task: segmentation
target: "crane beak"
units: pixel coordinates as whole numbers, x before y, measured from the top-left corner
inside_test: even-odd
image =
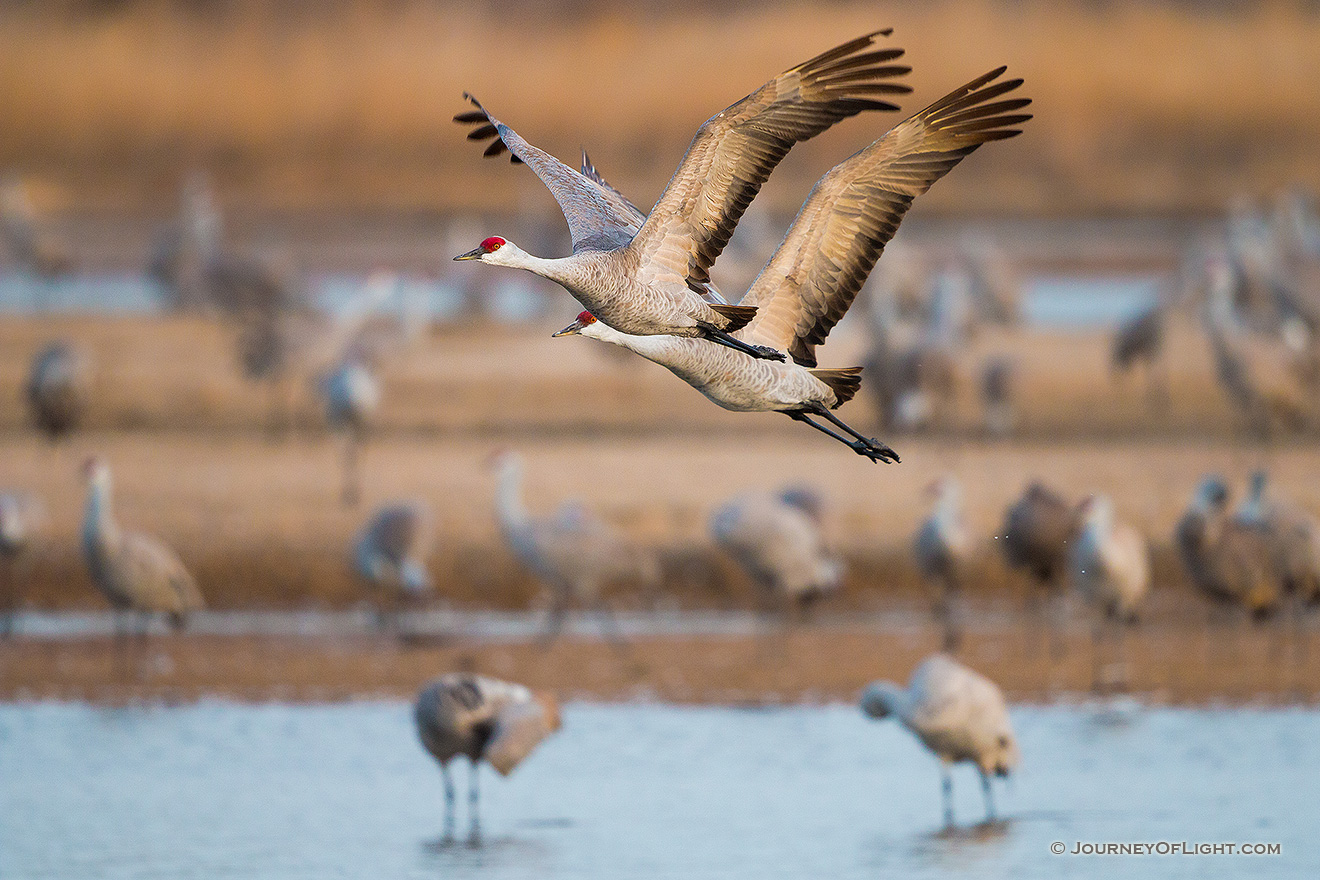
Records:
[[[453,261],[461,261],[478,260],[487,253],[483,248],[479,247],[468,252],[454,257]]]
[[[585,325],[579,320],[575,320],[572,324],[552,334],[552,339],[563,336],[576,335],[581,331]]]

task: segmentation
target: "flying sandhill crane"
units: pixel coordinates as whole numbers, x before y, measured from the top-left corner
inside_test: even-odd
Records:
[[[984,429],[990,437],[1004,437],[1012,433],[1017,419],[1014,401],[1014,384],[1015,364],[1013,359],[1006,355],[995,355],[986,359],[981,373],[980,392]]]
[[[121,620],[124,613],[136,613],[139,621],[139,635],[145,637],[151,614],[164,614],[176,629],[183,628],[188,614],[204,606],[203,598],[193,578],[173,550],[154,537],[143,533],[121,530],[111,510],[112,479],[109,464],[93,456],[82,467],[88,491],[82,534],[82,549],[92,580],[109,601],[116,614],[116,633],[122,637],[126,633]]]
[[[930,485],[926,491],[935,501],[932,512],[921,524],[914,538],[914,552],[921,576],[935,588],[934,608],[936,617],[944,629],[942,651],[955,652],[961,644],[962,632],[959,624],[962,577],[972,553],[972,540],[963,518],[960,484],[951,476],[944,476]]]
[[[740,334],[745,340],[789,352],[790,363],[764,362],[696,338],[630,335],[596,320],[588,311],[558,335],[578,333],[623,346],[667,368],[717,404],[732,411],[778,411],[812,426],[874,461],[898,461],[893,450],[854,431],[830,412],[856,393],[861,367],[819,371],[814,351],[845,313],[913,200],[984,142],[1012,137],[1021,130],[1008,128],[1030,117],[1012,112],[1029,104],[1028,99],[991,100],[1019,87],[1021,79],[993,83],[1003,73],[1003,67],[976,79],[903,122],[880,139],[831,170],[816,184],[784,239],[741,302],[758,308],[754,319]],[[848,434],[847,438],[811,418],[821,417]]]
[[[506,777],[546,737],[561,728],[558,702],[549,693],[534,693],[524,686],[484,676],[450,672],[420,689],[414,708],[414,717],[422,746],[440,763],[444,784],[445,806],[444,832],[447,839],[453,832],[456,808],[454,787],[449,772],[449,763],[458,756],[466,756],[470,763],[469,788],[470,817],[473,837],[478,835],[478,764],[484,760]]]
[[[390,503],[382,507],[370,518],[356,537],[353,546],[353,561],[356,572],[370,590],[377,605],[378,620],[382,626],[397,626],[399,605],[417,600],[431,591],[433,582],[425,564],[434,538],[434,516],[429,505],[419,500]]]
[[[497,477],[495,511],[502,537],[517,560],[549,589],[550,611],[542,642],[546,647],[556,639],[571,605],[591,607],[600,619],[603,632],[622,653],[625,646],[602,590],[623,582],[639,583],[653,593],[661,577],[655,556],[592,514],[580,502],[566,501],[552,517],[534,517],[527,509],[522,498],[522,460],[516,453],[505,450],[496,452],[489,461]]]
[[[804,612],[815,602],[839,588],[843,573],[842,562],[826,548],[819,521],[819,507],[811,503],[812,494],[792,489],[777,493],[752,492],[730,499],[710,516],[709,529],[712,540],[735,560],[758,588],[765,608],[779,606],[787,621],[789,612]]]
[[[1320,603],[1320,519],[1289,501],[1267,496],[1267,475],[1262,469],[1252,473],[1249,492],[1234,514],[1234,522],[1261,530],[1269,541],[1273,565],[1285,591],[1298,601],[1310,605]]]
[[[13,617],[21,605],[20,575],[18,568],[21,559],[29,549],[36,524],[42,517],[42,507],[38,501],[29,495],[16,492],[0,492],[0,637],[8,638],[13,632]]]
[[[907,689],[887,681],[870,684],[861,697],[861,710],[871,718],[883,719],[893,715],[942,761],[943,798],[946,826],[954,825],[951,767],[958,762],[974,763],[981,776],[988,820],[995,818],[990,776],[1006,777],[1019,765],[1020,757],[1003,693],[992,681],[943,654],[935,654],[923,661],[915,670]]]
[[[16,179],[0,180],[0,245],[21,268],[35,278],[50,283],[73,270],[73,261],[67,244],[40,221],[20,181]]]
[[[1051,639],[1050,643],[1051,655],[1057,658],[1063,648],[1057,631],[1059,610],[1057,606],[1063,586],[1061,581],[1067,569],[1068,548],[1075,536],[1078,527],[1077,512],[1058,493],[1039,482],[1032,482],[1021,496],[1006,512],[1000,543],[1006,562],[1011,569],[1026,571],[1035,589],[1028,602],[1039,610],[1042,606],[1040,593],[1044,593],[1044,608],[1050,619]]]
[[[33,424],[52,442],[59,441],[80,426],[86,411],[92,386],[92,361],[85,349],[74,343],[66,341],[55,341],[42,348],[33,358],[26,386],[26,398]]]
[[[709,269],[723,250],[748,204],[794,144],[818,135],[840,121],[867,110],[896,110],[898,106],[878,96],[909,93],[910,88],[894,81],[911,69],[891,63],[903,55],[902,49],[872,50],[876,37],[890,34],[883,30],[847,42],[785,72],[703,124],[659,201],[647,216],[600,178],[586,160],[581,174],[526,142],[467,95],[477,110],[454,117],[456,121],[480,125],[468,138],[494,138],[485,155],[510,151],[512,159],[526,163],[548,187],[562,209],[572,234],[574,254],[557,260],[534,257],[501,237],[490,237],[458,259],[526,269],[561,284],[597,318],[620,333],[645,336],[658,334],[707,339],[754,357],[783,360],[783,352],[732,334],[754,317],[752,301],[730,307],[710,282]]]
[[[1113,502],[1107,495],[1097,494],[1084,499],[1079,507],[1080,529],[1069,551],[1069,574],[1080,593],[1094,606],[1097,614],[1093,631],[1093,690],[1099,692],[1103,689],[1102,646],[1106,628],[1113,627],[1124,685],[1128,677],[1123,660],[1123,626],[1137,620],[1139,608],[1150,589],[1151,566],[1148,546],[1142,534],[1129,524],[1116,520]]]
[[[1272,567],[1269,540],[1258,527],[1238,523],[1227,515],[1228,490],[1222,479],[1212,476],[1203,479],[1196,489],[1191,503],[1175,527],[1175,539],[1183,565],[1193,585],[1204,595],[1220,606],[1243,606],[1255,620],[1267,619],[1277,611],[1281,602],[1281,585]]]
[[[1111,367],[1114,375],[1125,374],[1138,363],[1142,364],[1148,396],[1153,406],[1168,396],[1167,381],[1156,373],[1164,351],[1167,319],[1167,307],[1162,303],[1157,303],[1140,310],[1120,323],[1114,334],[1111,346]]]
[[[341,435],[343,448],[343,487],[341,493],[342,504],[355,507],[361,496],[360,450],[372,418],[379,406],[381,394],[380,382],[363,354],[351,352],[322,379],[321,389],[326,421],[331,430]]]

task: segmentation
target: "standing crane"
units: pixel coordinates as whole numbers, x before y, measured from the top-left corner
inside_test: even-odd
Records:
[[[876,682],[866,687],[859,705],[868,717],[881,720],[893,715],[941,760],[945,824],[950,828],[954,822],[951,767],[958,762],[972,762],[980,772],[988,822],[995,818],[990,776],[1006,777],[1020,764],[1020,755],[1003,694],[992,681],[943,654],[934,654],[916,668],[906,689],[888,681]]]
[[[136,614],[139,622],[138,635],[144,639],[151,614],[164,614],[175,629],[182,629],[190,613],[204,607],[204,601],[195,581],[174,551],[152,535],[120,529],[112,510],[112,479],[109,464],[97,457],[91,457],[82,467],[87,489],[87,501],[82,530],[82,550],[92,580],[109,601],[116,614],[116,632],[121,643],[126,633],[122,619],[125,614]]]
[[[61,340],[48,344],[35,355],[32,362],[26,387],[26,398],[33,424],[53,443],[61,440],[80,426],[87,410],[92,384],[92,360],[82,347],[71,342]]]
[[[326,421],[331,430],[341,435],[343,450],[343,478],[341,496],[342,503],[347,506],[357,506],[361,495],[360,450],[373,417],[379,406],[381,395],[380,382],[363,352],[351,351],[322,380],[321,389]]]
[[[942,651],[955,653],[962,642],[962,632],[959,624],[962,577],[973,551],[972,539],[964,520],[961,504],[961,487],[953,476],[944,476],[930,485],[926,491],[934,500],[934,506],[929,516],[923,521],[914,537],[914,554],[923,579],[934,587],[934,610],[937,621],[943,628]]]
[[[549,589],[550,609],[541,644],[548,647],[558,635],[570,607],[577,605],[593,608],[605,634],[621,653],[626,646],[602,592],[608,586],[624,582],[642,582],[652,594],[661,577],[655,555],[629,540],[577,502],[565,502],[553,517],[534,517],[525,506],[522,495],[523,460],[515,453],[506,450],[495,453],[490,460],[497,479],[495,511],[501,534],[516,559]]]
[[[1011,569],[1026,571],[1034,588],[1028,602],[1032,606],[1046,611],[1050,624],[1050,654],[1055,658],[1061,655],[1062,645],[1058,631],[1059,602],[1062,591],[1062,578],[1067,570],[1068,547],[1074,538],[1079,525],[1076,511],[1055,491],[1037,481],[1030,484],[1021,496],[1006,512],[1000,543],[1006,562]]]
[[[74,263],[67,243],[42,223],[28,198],[21,182],[13,178],[0,181],[0,244],[21,269],[42,284],[49,285],[73,271]]]
[[[434,584],[425,564],[434,538],[434,516],[429,505],[419,500],[392,503],[381,507],[366,523],[353,542],[353,561],[356,572],[370,590],[377,605],[378,622],[381,626],[397,629],[400,605],[414,601],[430,592]]]
[[[793,360],[787,363],[758,360],[700,338],[635,335],[620,331],[586,312],[557,335],[578,334],[623,346],[669,369],[719,406],[732,411],[781,412],[832,437],[872,461],[897,462],[894,450],[855,431],[830,412],[856,394],[862,368],[816,369],[815,348],[843,316],[913,200],[983,143],[1015,136],[1021,130],[1009,128],[1031,117],[1013,112],[1029,104],[1029,99],[992,100],[1018,88],[1022,80],[995,81],[1005,71],[1002,67],[968,83],[896,126],[889,133],[831,170],[816,184],[785,238],[740,303],[758,309],[740,337],[750,342],[787,351]],[[821,417],[848,437],[812,420]]]
[[[776,493],[748,493],[730,500],[716,510],[709,520],[709,531],[713,541],[734,559],[758,588],[765,608],[778,606],[787,620],[790,612],[802,613],[817,601],[839,588],[844,570],[842,562],[827,549],[820,527],[819,509],[812,504],[813,495],[796,488]]]
[[[573,255],[556,259],[535,258],[501,236],[488,237],[476,248],[455,258],[528,270],[560,284],[600,320],[621,334],[705,339],[752,357],[783,361],[784,354],[770,346],[733,335],[753,318],[755,301],[729,306],[710,282],[709,269],[722,252],[742,214],[776,166],[796,143],[815,137],[842,120],[867,110],[896,111],[898,106],[879,96],[909,93],[910,88],[895,81],[911,69],[891,63],[903,56],[903,49],[873,49],[877,37],[891,34],[887,29],[847,42],[783,73],[702,125],[659,201],[647,216],[600,178],[586,161],[580,174],[524,140],[467,95],[477,110],[454,117],[457,122],[477,124],[469,139],[495,138],[485,152],[489,157],[509,150],[512,160],[526,163],[550,190],[563,211],[573,238]]]
[[[1113,336],[1111,347],[1111,368],[1115,375],[1128,373],[1138,362],[1142,364],[1148,398],[1153,406],[1168,398],[1167,378],[1162,375],[1159,370],[1165,346],[1168,307],[1163,302],[1157,302],[1133,314],[1120,323]]]
[[[1204,595],[1219,606],[1243,606],[1256,621],[1272,617],[1282,603],[1282,587],[1273,569],[1268,539],[1255,525],[1243,525],[1227,515],[1228,490],[1222,479],[1216,476],[1207,476],[1197,486],[1191,502],[1175,527],[1175,540],[1183,565],[1192,583]]]
[[[1273,565],[1285,591],[1300,603],[1313,606],[1320,602],[1320,519],[1290,501],[1270,496],[1267,489],[1268,475],[1264,470],[1257,470],[1251,476],[1249,491],[1234,514],[1235,523],[1261,530],[1268,540]]]
[[[420,689],[414,707],[414,718],[421,743],[440,765],[444,784],[445,808],[444,833],[446,840],[452,837],[456,816],[455,790],[449,771],[450,762],[461,755],[469,759],[469,802],[472,839],[477,839],[479,833],[478,798],[478,764],[483,760],[506,777],[541,741],[561,727],[559,707],[553,694],[533,692],[524,686],[484,676],[450,672]]]
[[[14,616],[22,605],[20,562],[29,550],[33,532],[42,515],[43,509],[39,502],[30,496],[16,492],[0,492],[0,638],[8,638],[14,631]]]
[[[1127,680],[1127,669],[1123,659],[1123,642],[1124,626],[1136,621],[1140,606],[1150,589],[1151,569],[1149,549],[1142,534],[1127,523],[1116,520],[1113,502],[1107,495],[1097,494],[1084,499],[1078,509],[1080,528],[1067,556],[1071,581],[1097,611],[1093,632],[1092,690],[1098,693],[1104,689],[1102,657],[1102,649],[1106,629],[1112,628],[1125,684]]]

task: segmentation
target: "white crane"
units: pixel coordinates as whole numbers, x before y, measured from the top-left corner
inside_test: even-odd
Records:
[[[1123,627],[1137,619],[1140,607],[1150,589],[1151,567],[1149,549],[1143,535],[1131,525],[1116,519],[1113,502],[1107,495],[1095,494],[1084,499],[1079,507],[1080,529],[1069,549],[1068,563],[1070,578],[1078,590],[1094,607],[1097,613],[1093,630],[1093,691],[1103,690],[1102,645],[1107,627],[1113,629],[1124,683],[1127,669],[1123,661]]]
[[[20,561],[30,548],[33,533],[43,514],[43,507],[37,499],[24,493],[8,491],[0,493],[0,637],[7,638],[12,634],[14,627],[14,616],[22,604],[19,567]]]
[[[366,523],[353,542],[353,559],[355,571],[371,591],[377,605],[378,621],[383,626],[397,626],[400,605],[415,601],[429,593],[434,585],[425,564],[434,539],[434,516],[430,506],[423,501],[415,500],[390,503],[380,508]]]
[[[99,458],[91,457],[82,468],[87,487],[87,501],[82,530],[82,549],[92,580],[109,601],[116,614],[116,633],[122,637],[125,633],[121,618],[126,613],[136,613],[139,619],[139,635],[145,636],[151,614],[165,614],[175,628],[182,628],[188,614],[204,606],[203,598],[193,578],[173,550],[154,537],[143,533],[121,530],[113,515],[111,502],[112,480],[109,465]]]
[[[897,106],[879,96],[908,93],[911,89],[894,81],[911,70],[892,63],[903,55],[902,49],[872,50],[876,36],[889,36],[888,29],[849,41],[785,72],[702,125],[664,193],[647,216],[601,179],[585,156],[581,174],[526,142],[467,95],[477,110],[455,116],[456,121],[480,125],[468,137],[477,140],[495,137],[485,155],[497,155],[508,148],[514,160],[525,162],[548,187],[562,209],[573,238],[573,255],[555,260],[531,256],[503,237],[491,236],[473,250],[454,258],[528,270],[560,284],[602,321],[623,333],[646,336],[659,334],[708,339],[754,357],[783,360],[783,353],[732,334],[753,318],[755,302],[729,306],[710,283],[709,269],[723,250],[748,204],[794,144],[812,138],[844,119],[867,110],[897,110]]]
[[[612,585],[625,582],[640,582],[652,593],[660,579],[658,562],[651,551],[631,541],[591,513],[580,502],[566,501],[552,517],[534,517],[526,508],[522,495],[522,460],[515,452],[506,450],[495,452],[490,461],[497,478],[495,511],[502,537],[517,560],[549,589],[550,609],[542,642],[546,647],[555,640],[571,605],[591,607],[600,619],[604,634],[621,653],[625,646],[602,590]]]
[[[744,340],[787,351],[793,360],[785,363],[758,360],[700,338],[632,335],[615,329],[587,312],[558,335],[578,334],[624,346],[670,370],[721,407],[734,411],[776,411],[811,425],[873,461],[898,461],[892,449],[856,432],[830,412],[856,393],[861,367],[817,370],[814,349],[842,317],[914,199],[982,144],[1019,134],[1011,127],[1031,117],[1014,112],[1029,104],[1029,99],[993,100],[1019,87],[1021,79],[994,82],[1004,71],[1001,67],[963,86],[903,122],[869,146],[835,167],[816,184],[785,238],[740,303],[757,307],[756,316],[740,334]],[[813,420],[819,416],[846,433],[846,437]]]
[[[84,348],[72,342],[60,340],[44,346],[33,358],[26,386],[26,398],[33,423],[52,442],[62,439],[81,425],[87,409],[92,387],[92,359]]]
[[[844,571],[843,563],[826,547],[812,493],[790,489],[777,493],[752,492],[733,498],[714,511],[709,520],[709,531],[713,541],[736,561],[759,589],[765,608],[779,606],[782,611],[805,611],[810,605],[839,588]]]
[[[946,475],[930,485],[926,491],[935,500],[932,511],[919,527],[914,537],[913,548],[919,570],[926,581],[935,587],[934,609],[937,620],[944,628],[942,650],[952,653],[961,645],[962,633],[959,619],[960,613],[962,576],[973,552],[973,541],[964,519],[961,501],[961,487],[954,477]]]
[[[523,686],[484,676],[450,672],[420,689],[414,708],[414,718],[422,745],[440,764],[444,783],[445,809],[444,832],[447,839],[453,833],[456,809],[454,787],[449,771],[449,763],[458,756],[466,756],[470,762],[469,803],[473,838],[478,835],[478,764],[484,760],[502,775],[507,775],[546,737],[561,727],[558,703],[549,693],[535,693]]]
[[[860,707],[867,716],[878,719],[894,716],[940,759],[942,766],[942,786],[946,826],[954,823],[951,768],[958,762],[972,762],[980,772],[988,820],[993,820],[995,814],[991,788],[991,776],[1007,777],[1020,764],[1020,756],[1003,694],[992,681],[943,654],[935,654],[923,661],[915,670],[906,689],[886,680],[868,685],[861,698]]]

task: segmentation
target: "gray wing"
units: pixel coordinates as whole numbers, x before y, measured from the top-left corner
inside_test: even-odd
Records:
[[[709,279],[709,269],[724,248],[748,204],[794,144],[816,136],[838,122],[866,110],[896,110],[898,106],[877,96],[908,93],[910,87],[891,81],[908,73],[911,68],[888,63],[903,56],[903,49],[867,51],[887,29],[852,40],[776,76],[752,94],[708,120],[699,129],[684,158],[635,240],[648,280],[700,289]]]
[[[428,507],[420,502],[398,504],[382,509],[375,517],[371,529],[377,549],[388,558],[399,561],[415,556],[420,557],[427,555],[422,551],[429,542],[432,525],[432,516]]]
[[[836,166],[816,184],[786,236],[739,305],[758,307],[756,317],[739,336],[789,353],[800,365],[816,366],[815,349],[845,313],[914,199],[983,143],[1015,136],[1021,131],[1010,127],[1031,118],[1016,112],[1030,103],[1029,99],[992,100],[1019,87],[1021,79],[994,82],[1005,70],[1001,67],[961,87],[900,124],[874,143]]]
[[[497,156],[508,150],[512,161],[527,164],[548,188],[558,203],[569,226],[575,253],[590,250],[610,250],[627,245],[642,225],[645,218],[633,204],[601,179],[584,155],[584,171],[589,168],[591,173],[578,172],[544,151],[532,145],[492,115],[470,93],[463,96],[478,109],[456,115],[454,122],[479,125],[467,135],[469,139],[479,141],[494,138],[484,151],[485,156]]]

